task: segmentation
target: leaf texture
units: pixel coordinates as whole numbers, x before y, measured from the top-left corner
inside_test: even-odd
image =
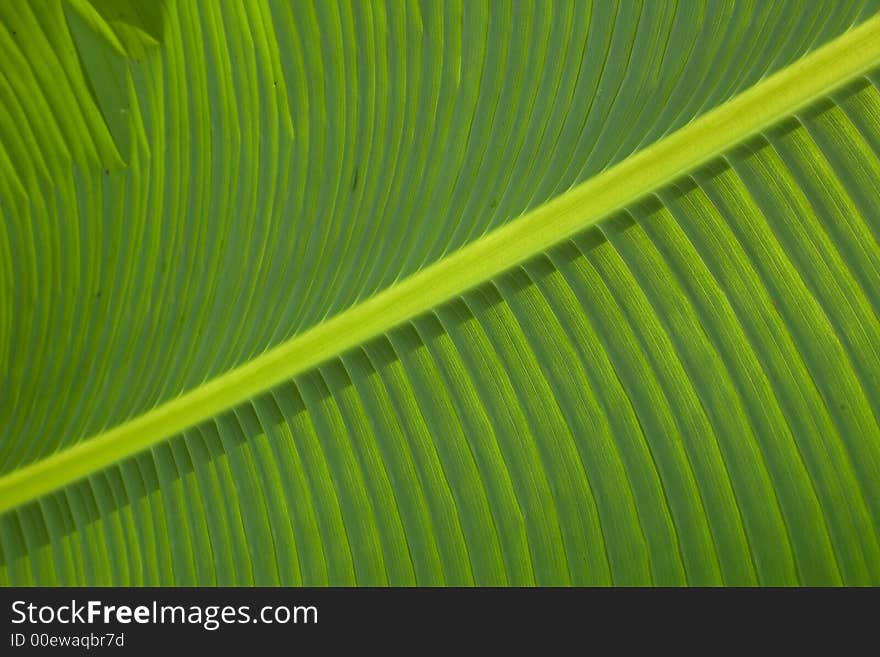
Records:
[[[664,187],[587,230],[448,302],[168,441],[0,516],[0,579],[3,583],[134,584],[876,584],[880,579],[880,238],[880,81],[873,71]],[[0,223],[0,355],[6,362],[0,413],[0,471],[7,474],[150,410],[343,311],[648,146],[869,17],[877,6],[841,3],[708,4],[696,10],[673,3],[516,3],[502,10],[475,3],[229,4],[169,2],[157,18],[133,13],[114,19],[105,5],[8,4],[0,12],[3,59],[18,65],[1,66]]]

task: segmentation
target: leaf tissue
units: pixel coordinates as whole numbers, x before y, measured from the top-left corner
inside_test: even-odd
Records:
[[[880,569],[880,2],[873,0],[688,1],[240,0],[219,3],[176,0],[19,0],[0,3],[0,585],[879,585]]]

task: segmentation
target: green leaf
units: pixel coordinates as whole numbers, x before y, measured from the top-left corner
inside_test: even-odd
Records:
[[[877,584],[880,580],[880,122],[880,18],[877,3],[476,3],[121,3],[78,1],[0,4],[0,372],[0,582],[7,584]]]

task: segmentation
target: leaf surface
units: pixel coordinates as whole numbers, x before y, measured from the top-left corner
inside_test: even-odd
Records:
[[[173,584],[876,584],[880,578],[880,318],[878,17],[872,4],[518,3],[502,8],[474,3],[163,3],[141,13],[141,4],[80,3],[10,3],[0,8],[0,104],[7,119],[0,122],[0,354],[5,392],[0,405],[0,578],[4,583]]]

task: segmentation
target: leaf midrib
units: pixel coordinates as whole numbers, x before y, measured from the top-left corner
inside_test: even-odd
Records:
[[[880,64],[880,13],[657,142],[529,212],[365,300],[269,350],[250,361],[135,418],[17,470],[0,477],[0,514],[164,441],[263,392],[456,297],[561,242],[711,160]]]

